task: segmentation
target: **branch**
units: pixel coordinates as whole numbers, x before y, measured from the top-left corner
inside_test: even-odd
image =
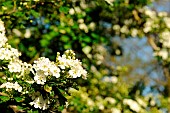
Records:
[[[153,49],[154,50],[160,50],[160,48],[155,44],[153,35],[148,35],[147,38],[148,38],[148,42],[151,46]]]

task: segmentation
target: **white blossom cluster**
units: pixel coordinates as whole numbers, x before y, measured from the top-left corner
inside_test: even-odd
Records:
[[[18,52],[18,50],[13,48],[9,45],[8,44],[7,42],[6,45],[0,48],[0,60],[10,60],[18,58],[21,54],[22,53]]]
[[[124,24],[121,26],[117,24],[113,25],[113,29],[117,35],[126,36],[126,35],[129,36],[129,35],[133,37],[140,36],[142,36],[146,34],[157,34],[159,38],[159,43],[163,44],[162,45],[162,47],[157,49],[154,53],[155,56],[159,56],[163,61],[170,62],[170,17],[168,17],[168,13],[166,12],[158,12],[154,11],[147,7],[142,7],[144,8],[138,9],[138,10],[139,13],[143,14],[146,18],[145,22],[142,29],[135,28],[131,28],[132,23],[133,25],[133,20],[131,19],[126,19],[124,20]],[[132,12],[134,16],[138,14],[136,11],[134,11]],[[159,35],[158,33],[159,31]]]
[[[168,30],[163,32],[160,34],[161,38],[160,41],[163,45],[163,47],[168,48],[170,48],[170,30],[169,32]]]
[[[5,35],[5,29],[4,24],[1,20],[0,22],[0,60],[11,60],[16,58],[20,56],[21,55],[19,51],[18,53],[18,50],[13,48],[9,45],[8,44],[7,42],[6,44],[7,40],[7,39]]]
[[[123,102],[124,105],[128,105],[130,108],[132,110],[136,112],[140,112],[141,108],[139,104],[135,101],[131,99],[124,99]]]
[[[0,47],[4,46],[7,41],[7,39],[5,35],[5,29],[3,21],[0,21],[0,38],[1,36],[0,41]]]
[[[108,82],[113,83],[117,83],[118,82],[118,78],[115,76],[110,76],[112,77],[106,76],[104,78],[103,76],[103,81],[106,82],[110,83]]]
[[[2,83],[4,84],[0,85],[0,88],[6,88],[6,91],[10,91],[10,90],[14,89],[19,92],[23,91],[22,90],[22,88],[18,83],[18,82],[13,83],[9,82],[5,82],[7,83]]]
[[[70,87],[69,92],[74,96],[70,98],[74,98],[78,96],[88,107],[89,111],[93,111],[93,109],[97,107],[102,112],[109,111],[109,113],[134,113],[132,112],[139,113],[147,113],[151,110],[147,107],[150,106],[156,106],[158,103],[155,101],[157,97],[156,98],[151,94],[146,95],[143,97],[138,95],[138,96],[136,95],[134,99],[130,98],[121,98],[121,100],[119,100],[113,96],[109,97],[103,97],[100,95],[95,96],[95,99],[91,99],[87,93],[87,92],[82,91],[84,90],[83,88],[78,91]],[[162,113],[161,110],[158,112]],[[96,91],[98,90],[93,90]]]
[[[164,60],[166,61],[167,60],[169,55],[167,54],[169,54],[167,50],[166,49],[162,49],[157,51],[153,54],[156,56],[159,56],[160,57]]]
[[[166,34],[167,32],[166,30],[170,29],[170,17],[168,17],[168,13],[166,12],[157,12],[145,7],[143,9],[146,16],[150,17],[146,19],[146,23],[144,25],[144,30],[143,28],[144,33],[147,33],[155,29],[157,29],[161,27],[163,25],[165,29],[165,31],[163,29],[163,33],[164,35],[164,31]]]
[[[16,49],[11,47],[7,42],[8,41],[6,37],[5,36],[5,31],[4,24],[0,19],[0,60],[2,63],[5,62],[5,66],[1,67],[9,72],[8,75],[3,75],[2,79],[7,80],[1,84],[0,88],[5,88],[7,93],[11,93],[12,89],[16,90],[22,94],[28,94],[29,92],[27,87],[19,82],[20,83],[16,82],[16,79],[30,84],[30,85],[35,83],[41,85],[42,85],[43,88],[47,81],[50,81],[53,76],[57,79],[58,79],[62,76],[67,76],[64,78],[74,78],[81,77],[85,79],[87,75],[87,71],[83,69],[82,64],[78,59],[75,59],[75,53],[71,50],[67,50],[62,56],[58,56],[56,59],[57,62],[50,61],[48,58],[42,57],[38,58],[33,64],[29,64],[19,59],[19,56],[21,56],[21,53]],[[48,97],[43,97],[43,96],[39,94],[38,96],[33,96],[31,95],[33,101],[29,103],[36,108],[38,108],[44,110],[48,108],[50,103]],[[47,93],[49,93],[48,90]]]
[[[94,31],[96,27],[96,24],[94,22],[86,23],[85,24],[84,18],[83,18],[84,17],[86,17],[86,11],[84,9],[88,8],[86,2],[85,4],[85,0],[81,0],[80,3],[80,7],[76,6],[74,8],[70,8],[69,13],[71,15],[76,15],[74,14],[78,15],[81,14],[83,17],[82,16],[82,18],[78,19],[77,22],[79,25],[79,29],[85,32],[86,33],[90,32],[89,31],[89,30]]]
[[[163,30],[159,35],[159,39],[160,37],[159,41],[162,45],[162,48],[158,48],[160,49],[158,50],[153,54],[156,56],[157,56],[161,57],[163,61],[170,62],[170,57],[169,59],[170,55],[170,17],[164,17],[163,20],[164,20],[166,27],[165,25],[165,30]]]
[[[160,40],[159,40],[161,44],[162,42],[162,49],[161,47],[159,51],[158,49],[155,53],[156,56],[160,56],[164,61],[168,61],[169,62],[170,61],[169,56],[170,50],[169,52],[170,48],[170,31],[166,30],[164,31],[161,33],[160,33],[159,37],[160,35]]]
[[[127,19],[124,23],[124,24],[121,28],[121,26],[117,24],[113,25],[112,29],[115,31],[116,35],[118,35],[123,34],[120,36],[128,35],[132,35],[130,36],[135,37],[140,34],[138,33],[141,33],[141,30],[136,28],[130,28],[129,25],[132,24],[132,19],[127,20],[129,19]]]
[[[18,61],[17,63],[13,60],[17,59],[18,59],[18,58],[21,54],[18,50],[13,48],[9,45],[8,45],[6,36],[5,35],[5,29],[4,24],[0,19],[0,60],[3,60],[1,61],[5,60],[9,61],[9,63],[8,67],[10,72],[20,72],[21,70],[21,66]],[[6,91],[12,91],[10,90],[14,89],[19,92],[23,91],[22,90],[22,88],[18,83],[18,82],[13,83],[11,82],[7,82],[2,84],[1,83],[0,88],[6,88]],[[6,78],[5,76],[4,78]]]
[[[33,71],[32,71],[35,76],[34,77],[35,82],[38,84],[44,84],[46,81],[46,77],[49,75],[56,76],[54,77],[59,78],[60,76],[60,69],[56,66],[54,62],[51,62],[48,58],[42,57],[38,59],[39,60],[34,61],[33,67]]]
[[[159,18],[156,14],[156,12],[146,7],[144,7],[143,10],[144,10],[144,14],[149,17],[147,18],[145,23],[144,26],[144,30],[143,28],[144,33],[146,33],[151,32],[154,28],[158,28],[159,27],[159,23],[157,22],[159,22]]]
[[[161,31],[158,35],[159,37],[159,41],[162,45],[162,47],[155,51],[154,55],[157,56],[162,57],[160,58],[164,61],[168,61],[168,62],[170,61],[169,58],[170,41],[170,16],[169,18],[167,12],[159,12],[157,13],[156,11],[152,11],[151,9],[145,7],[144,10],[144,12],[149,18],[146,19],[146,23],[144,25],[144,30],[143,28],[144,33],[148,33],[152,32],[157,33],[155,32],[157,29],[161,29]]]
[[[67,50],[64,55],[60,56],[59,56],[55,59],[58,61],[58,65],[62,70],[67,68],[71,70],[68,71],[69,76],[72,78],[82,77],[81,76],[85,79],[86,79],[87,75],[87,71],[83,69],[82,64],[78,59],[75,59],[75,53],[73,51],[69,50]],[[66,55],[68,55],[70,54],[73,56],[71,57]]]
[[[47,99],[43,99],[43,96],[39,93],[41,92],[36,92],[36,93],[32,95],[32,100],[35,100],[29,103],[30,105],[36,107],[34,108],[38,108],[44,110],[48,108],[50,103],[51,102]]]
[[[20,73],[21,77],[22,76],[25,74],[29,74],[32,66],[30,65],[32,64],[27,64],[25,61],[24,64],[21,60],[17,59],[10,61],[8,65],[8,68],[11,73],[13,73],[11,72],[18,73],[16,72]]]

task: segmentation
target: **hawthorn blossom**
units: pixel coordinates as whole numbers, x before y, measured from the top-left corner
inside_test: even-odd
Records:
[[[8,68],[10,72],[21,72],[22,62],[18,60],[14,60],[16,61],[10,61],[8,65]]]
[[[50,103],[51,102],[47,99],[44,100],[41,94],[40,96],[36,97],[34,101],[29,103],[31,104],[29,105],[33,106],[33,104],[35,108],[38,108],[44,110],[48,108]]]
[[[82,76],[85,80],[87,76],[87,71],[83,69],[82,64],[78,59],[75,59],[75,53],[73,51],[69,50],[68,50],[64,52],[66,53],[61,56],[57,56],[56,61],[57,59],[58,65],[61,69],[61,70],[68,69],[69,69],[68,71],[69,77],[74,78],[80,77]]]
[[[4,47],[0,48],[0,60],[8,60],[17,59],[20,55],[21,57],[21,54],[18,50],[11,47],[10,45],[6,44],[7,47]]]
[[[46,81],[46,76],[43,71],[39,70],[38,70],[35,75],[34,78],[34,79],[37,84],[41,84],[44,85]]]
[[[51,75],[57,78],[61,77],[60,76],[60,70],[55,63],[50,61],[48,58],[42,57],[38,59],[39,60],[34,61],[34,63],[32,67],[33,71],[32,69],[32,73],[36,76],[34,76],[34,80],[35,80],[37,84],[43,84],[41,85],[45,84],[47,77],[47,76]]]
[[[161,50],[154,53],[155,56],[158,56],[162,58],[163,60],[167,60],[168,56],[168,51],[165,49],[161,49]]]
[[[124,105],[128,105],[130,108],[132,110],[136,112],[140,112],[141,108],[137,102],[131,99],[124,99],[123,102]]]
[[[18,83],[18,82],[13,83],[9,82],[5,82],[7,83],[3,83],[0,87],[1,88],[6,88],[8,92],[8,89],[14,89],[19,92],[23,91],[22,90],[22,88]]]

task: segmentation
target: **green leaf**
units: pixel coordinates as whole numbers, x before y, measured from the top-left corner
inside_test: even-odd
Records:
[[[14,97],[14,99],[18,102],[22,102],[20,101],[24,98],[18,97]]]
[[[99,38],[99,35],[94,33],[91,33],[91,36],[96,39]]]
[[[83,41],[89,43],[91,42],[91,38],[87,36],[86,36],[82,38]]]
[[[0,99],[5,102],[11,99],[9,98],[11,97],[6,96],[0,96]]]
[[[61,36],[61,41],[66,42],[70,41],[69,40],[69,37],[65,35]]]
[[[12,4],[14,3],[11,1],[6,1],[2,3],[3,6],[12,7],[14,6]]]
[[[33,16],[37,18],[38,16],[39,18],[39,13],[34,10],[30,10],[30,11]]]
[[[45,39],[41,39],[43,40],[40,40],[40,43],[42,47],[47,47],[49,45],[49,41]]]
[[[50,40],[55,37],[59,35],[59,32],[53,31],[52,30],[49,34],[49,37],[46,39]]]
[[[71,45],[72,44],[68,43],[64,45],[64,49],[71,49]]]
[[[17,106],[18,111],[19,110],[23,110],[24,108],[20,106]]]
[[[61,12],[66,13],[70,10],[69,9],[68,7],[63,7],[65,6],[59,8],[60,13]]]
[[[51,91],[50,96],[54,97],[53,96],[55,95],[54,91]]]
[[[26,15],[22,12],[17,12],[13,14],[14,16],[21,17],[25,16]]]
[[[29,113],[39,113],[38,110],[34,111],[32,110],[26,111]]]
[[[60,111],[62,111],[64,108],[63,104],[62,106],[59,106],[58,109]]]

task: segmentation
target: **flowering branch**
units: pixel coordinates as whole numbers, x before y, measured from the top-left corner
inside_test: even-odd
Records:
[[[29,64],[19,59],[19,56],[21,56],[21,54],[18,50],[11,47],[7,42],[8,41],[5,35],[5,31],[4,24],[1,20],[0,23],[0,55],[1,71],[3,74],[1,79],[0,77],[0,92],[1,90],[0,97],[0,103],[9,102],[9,101],[14,102],[16,105],[19,104],[21,108],[22,106],[27,105],[24,109],[29,110],[50,110],[58,109],[59,107],[64,105],[66,101],[65,95],[67,94],[67,90],[71,87],[75,87],[77,82],[73,79],[81,77],[86,80],[87,74],[86,70],[83,69],[82,64],[79,60],[75,58],[75,53],[71,50],[67,50],[61,57],[59,52],[58,54],[57,52],[56,62],[51,61],[47,58],[43,57],[41,57],[36,60],[35,60],[33,64]]]

